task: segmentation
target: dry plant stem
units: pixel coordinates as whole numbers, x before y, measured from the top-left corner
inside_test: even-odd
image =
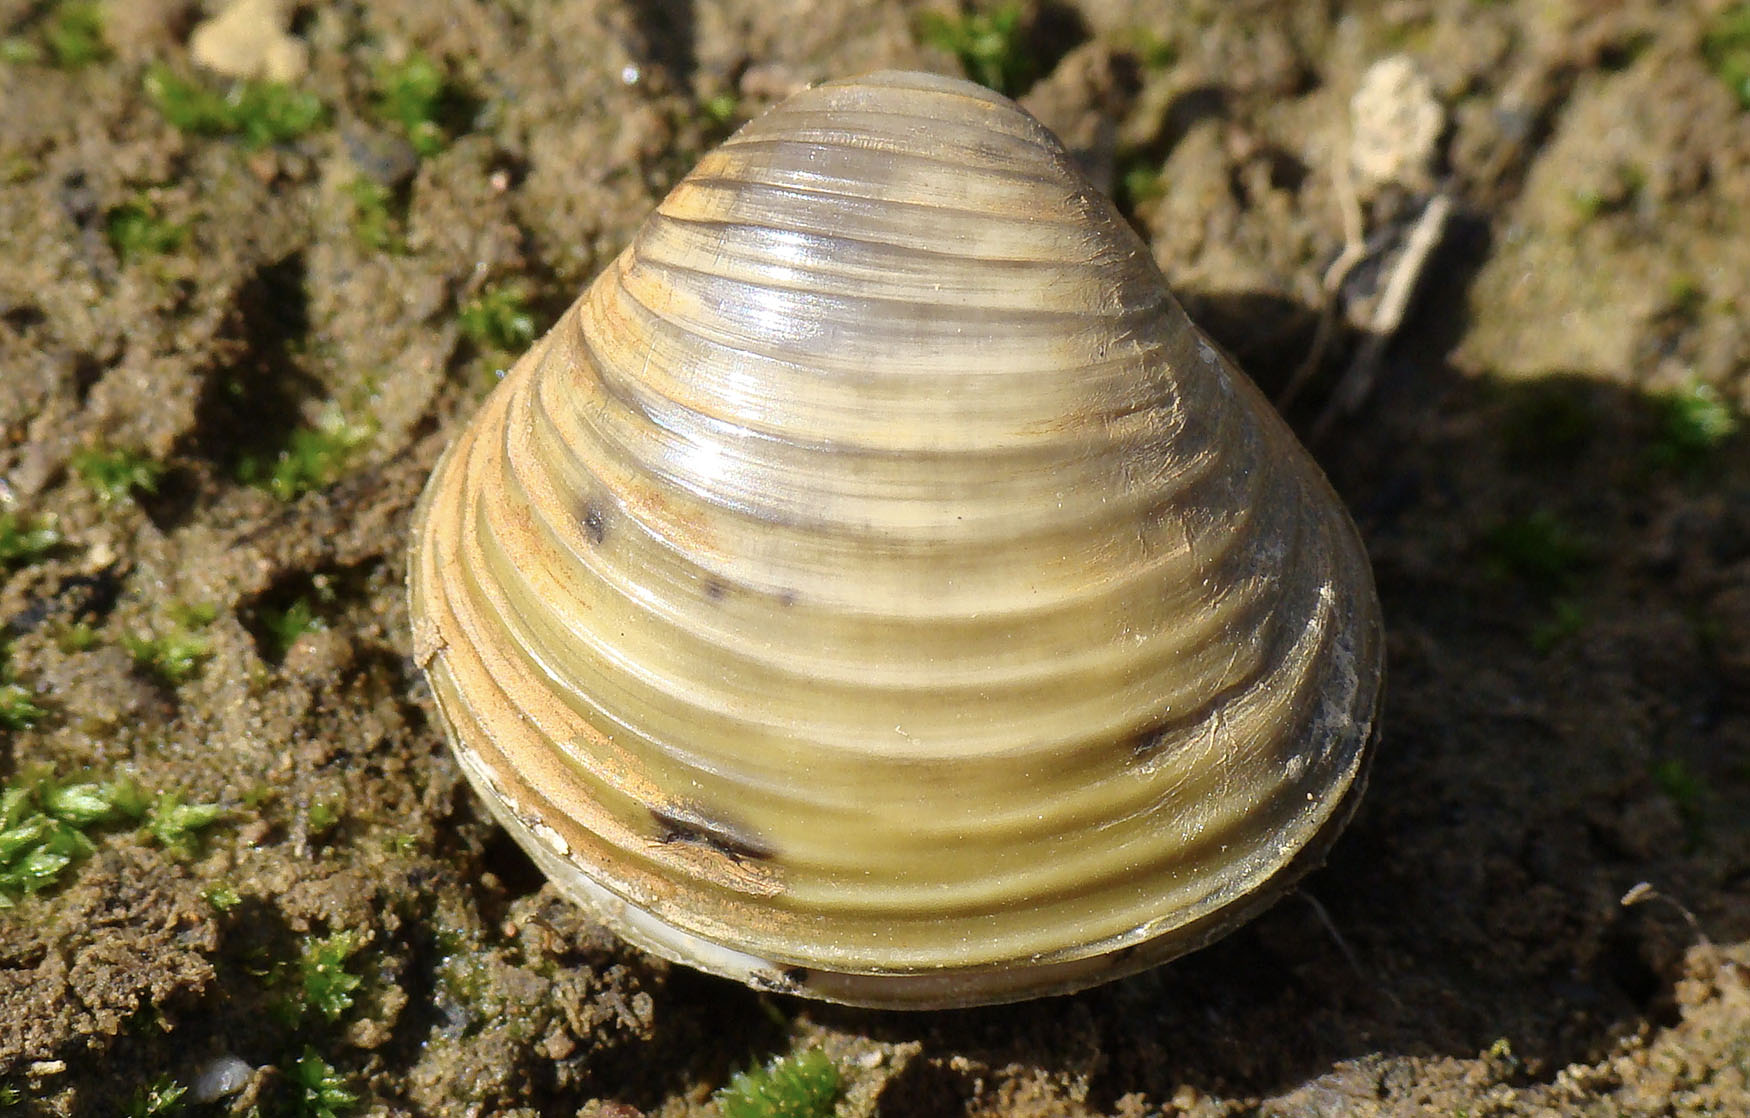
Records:
[[[1701,927],[1697,919],[1687,906],[1658,890],[1648,882],[1642,881],[1631,887],[1620,900],[1620,905],[1625,908],[1654,901],[1662,901],[1674,908],[1683,918],[1693,932],[1699,946],[1711,949],[1712,943]]]
[[[1335,161],[1333,180],[1344,230],[1343,250],[1327,269],[1322,281],[1324,297],[1313,341],[1307,354],[1275,401],[1278,411],[1285,411],[1294,401],[1321,364],[1332,340],[1341,303],[1340,291],[1351,271],[1366,258],[1363,215],[1352,178],[1349,153],[1345,151]]]
[[[1360,977],[1366,977],[1366,973],[1356,953],[1337,927],[1327,908],[1312,894],[1303,888],[1296,891],[1297,895],[1311,908],[1321,925],[1336,945],[1353,971]]]
[[[1375,976],[1363,966],[1359,956],[1337,926],[1326,907],[1312,894],[1304,888],[1297,890],[1297,895],[1308,904],[1324,929],[1334,942],[1355,975],[1379,989],[1399,1009],[1405,1008],[1403,1003],[1392,990],[1378,983]]]
[[[1703,966],[1709,971],[1731,973],[1743,982],[1749,976],[1742,966],[1728,957],[1711,941],[1690,909],[1681,902],[1657,889],[1648,882],[1642,881],[1632,886],[1620,899],[1619,904],[1625,908],[1649,902],[1662,902],[1675,909],[1688,925],[1695,939],[1695,951]]]
[[[1402,256],[1394,267],[1372,321],[1367,338],[1337,386],[1329,403],[1312,428],[1311,437],[1314,441],[1322,439],[1336,419],[1353,414],[1365,401],[1373,386],[1384,350],[1401,326],[1417,284],[1443,234],[1452,206],[1451,196],[1443,193],[1434,196],[1423,211],[1409,237]]]

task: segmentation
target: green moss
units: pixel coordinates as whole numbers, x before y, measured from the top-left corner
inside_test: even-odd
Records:
[[[224,882],[217,882],[204,889],[200,895],[217,912],[229,912],[241,904],[242,899],[234,887]]]
[[[52,553],[60,544],[62,538],[49,518],[27,518],[9,511],[0,511],[0,568],[11,569],[22,567],[38,561]]]
[[[1161,166],[1152,157],[1140,156],[1124,169],[1120,177],[1118,194],[1121,207],[1125,212],[1134,215],[1138,208],[1158,200],[1164,193]]]
[[[132,499],[136,492],[153,493],[165,469],[164,465],[135,450],[90,448],[75,454],[70,463],[72,470],[105,506],[121,503]]]
[[[1616,179],[1622,193],[1624,204],[1629,203],[1643,194],[1647,188],[1650,178],[1650,173],[1647,167],[1637,164],[1623,164],[1617,168]]]
[[[305,1118],[338,1118],[355,1105],[359,1097],[347,1088],[345,1078],[315,1052],[313,1048],[306,1046],[303,1054],[291,1067],[288,1079],[292,1093],[292,1110]]]
[[[1744,109],[1750,110],[1750,3],[1740,3],[1720,9],[1703,35],[1701,51],[1711,70],[1729,87]]]
[[[1607,203],[1603,193],[1595,188],[1588,187],[1575,190],[1571,195],[1570,202],[1578,218],[1583,222],[1587,222],[1597,217],[1606,209]]]
[[[161,1075],[150,1083],[136,1091],[127,1110],[128,1118],[160,1118],[181,1113],[187,1105],[181,1100],[187,1089],[167,1075]]]
[[[1546,655],[1575,635],[1583,628],[1586,618],[1584,607],[1572,598],[1558,597],[1550,603],[1550,615],[1543,620],[1535,623],[1530,631],[1529,638],[1534,650]]]
[[[1707,812],[1708,786],[1705,779],[1681,758],[1670,757],[1654,761],[1649,768],[1649,774],[1653,782],[1672,805],[1682,825],[1687,845],[1690,849],[1698,848],[1707,841]]]
[[[312,837],[321,838],[338,825],[342,817],[342,810],[339,804],[330,800],[317,800],[311,804],[306,813],[306,822],[308,831]]]
[[[331,1022],[338,1020],[354,1003],[353,995],[364,979],[348,971],[345,965],[360,947],[360,938],[350,931],[340,931],[326,937],[310,937],[303,942],[297,966],[294,1013],[300,1017],[313,1013]]]
[[[178,630],[151,637],[129,634],[122,636],[122,645],[133,658],[138,667],[173,687],[192,677],[211,652],[210,641],[204,635]]]
[[[306,493],[326,488],[343,476],[356,452],[367,444],[377,430],[373,423],[351,419],[339,408],[328,408],[314,427],[300,428],[293,432],[287,445],[271,461],[259,456],[247,456],[239,463],[239,478],[245,483],[265,489],[281,500],[290,501]]]
[[[1686,323],[1692,323],[1698,320],[1707,303],[1707,294],[1699,278],[1692,274],[1682,273],[1670,280],[1666,290],[1666,306],[1661,313]]]
[[[41,891],[55,884],[69,867],[90,854],[96,846],[86,832],[108,823],[138,820],[146,812],[146,800],[136,784],[126,778],[108,782],[56,778],[48,768],[39,767],[26,770],[0,786],[0,907],[9,907],[23,896]]]
[[[43,890],[56,883],[64,871],[96,849],[89,832],[114,824],[140,824],[144,836],[179,854],[191,851],[194,832],[216,820],[222,812],[216,805],[186,805],[178,794],[166,791],[153,798],[128,777],[103,782],[82,777],[58,778],[47,768],[31,768],[0,787],[0,907],[9,906],[22,896]]]
[[[538,331],[526,288],[518,281],[485,287],[458,310],[458,324],[463,337],[487,363],[482,370],[502,376],[502,370],[535,339]],[[489,377],[486,382],[489,387],[492,381]]]
[[[64,0],[60,3],[50,5],[36,23],[34,35],[22,34],[0,39],[0,61],[16,64],[39,64],[46,61],[60,70],[74,70],[108,59],[112,53],[105,38],[102,4],[82,0]]]
[[[0,728],[15,730],[27,729],[46,716],[47,710],[35,702],[35,693],[22,685],[11,682],[0,684]]]
[[[1510,1039],[1506,1037],[1497,1037],[1488,1047],[1479,1053],[1479,1058],[1486,1070],[1492,1077],[1495,1082],[1506,1082],[1523,1077],[1526,1073],[1525,1061],[1515,1053]]]
[[[1030,84],[1035,76],[1036,63],[1026,50],[1022,3],[1011,0],[980,10],[965,10],[952,14],[931,10],[920,11],[916,23],[917,34],[923,42],[954,55],[972,80],[1009,96],[1016,96]]]
[[[68,70],[77,69],[110,58],[111,52],[105,38],[102,6],[94,2],[59,3],[43,29],[43,39],[54,67]]]
[[[472,1021],[491,1019],[496,1007],[488,1002],[493,989],[488,970],[463,933],[450,929],[441,929],[436,943],[443,956],[434,973],[437,990],[451,1002],[465,1009]]]
[[[1653,763],[1650,770],[1651,778],[1661,791],[1672,803],[1693,839],[1699,831],[1705,794],[1705,786],[1701,778],[1680,758],[1667,758]]]
[[[87,622],[81,621],[62,626],[56,631],[55,642],[58,649],[64,654],[71,654],[88,651],[96,646],[99,640],[99,636],[95,628]]]
[[[373,103],[379,117],[402,129],[415,151],[425,157],[436,155],[450,142],[450,136],[443,123],[457,118],[465,101],[439,64],[423,54],[415,53],[400,62],[380,64],[376,71]]]
[[[842,1085],[841,1076],[835,1064],[819,1049],[810,1049],[799,1054],[778,1058],[759,1068],[740,1072],[714,1096],[723,1118],[825,1118],[832,1113]]]
[[[126,265],[150,256],[160,255],[174,251],[182,245],[187,235],[187,227],[164,220],[147,199],[139,198],[107,210],[105,217],[106,238],[119,259]]]
[[[1591,560],[1592,548],[1570,524],[1548,510],[1538,510],[1528,515],[1504,521],[1488,532],[1484,540],[1487,562],[1498,575],[1513,577],[1538,592],[1552,596],[1570,587],[1581,569]]]
[[[700,103],[701,114],[719,128],[726,128],[736,119],[740,109],[739,99],[733,93],[723,92],[707,98]]]
[[[1695,472],[1706,466],[1722,446],[1736,434],[1740,426],[1740,418],[1712,385],[1696,382],[1681,390],[1658,397],[1655,401],[1656,431],[1647,455],[1653,467]]]
[[[259,616],[265,632],[269,658],[277,662],[283,660],[290,648],[304,634],[323,630],[327,626],[315,613],[308,598],[298,598],[283,609],[263,609]]]
[[[1117,35],[1117,42],[1133,56],[1146,69],[1152,72],[1161,72],[1169,69],[1177,62],[1179,51],[1175,44],[1152,29],[1144,27],[1134,27]]]
[[[193,856],[198,850],[199,832],[224,816],[224,810],[216,804],[186,804],[177,792],[163,792],[148,810],[145,825],[147,833],[167,850],[184,857]]]
[[[528,294],[522,285],[512,282],[486,288],[460,309],[459,324],[463,335],[479,349],[488,351],[511,352],[520,351],[535,339],[536,325],[528,304]]]
[[[352,179],[345,188],[353,210],[351,226],[354,237],[364,248],[398,255],[407,251],[400,217],[396,212],[394,195],[390,188],[362,176]]]
[[[167,609],[167,614],[175,624],[189,629],[204,628],[217,619],[218,613],[217,607],[211,603],[172,603]]]
[[[120,641],[139,668],[171,686],[177,686],[191,678],[211,653],[211,641],[202,631],[216,618],[216,609],[210,605],[173,605],[168,612],[169,625],[155,635],[125,634]]]
[[[0,729],[17,730],[27,729],[46,716],[47,711],[35,701],[37,696],[33,690],[16,682],[10,663],[10,648],[6,642],[0,640]]]
[[[242,81],[221,92],[182,76],[161,63],[148,69],[145,79],[145,92],[167,122],[180,131],[203,136],[235,136],[251,149],[288,142],[315,131],[327,121],[326,109],[318,98],[278,82]]]

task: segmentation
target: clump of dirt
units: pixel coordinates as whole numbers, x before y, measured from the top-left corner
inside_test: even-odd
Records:
[[[1750,8],[1731,2],[1518,5],[1422,0],[1341,13],[1285,0],[1154,5],[1109,0],[982,7],[822,1],[797,14],[750,2],[260,4],[291,83],[244,85],[195,64],[189,37],[215,11],[186,1],[0,3],[0,673],[0,774],[14,787],[131,786],[147,799],[89,824],[28,892],[1,871],[0,1097],[27,1114],[108,1115],[184,1087],[191,1112],[689,1114],[751,1059],[818,1044],[842,1069],[845,1114],[1717,1114],[1750,1109],[1750,501],[1750,93]],[[1325,868],[1262,919],[1195,957],[1084,994],[1000,1009],[903,1016],[763,997],[638,955],[561,903],[458,779],[411,658],[402,580],[406,522],[432,462],[502,369],[622,245],[662,193],[728,130],[803,83],[884,65],[967,72],[1012,86],[1118,197],[1191,310],[1287,409],[1349,504],[1368,542],[1389,621],[1387,731],[1366,802]],[[1352,100],[1376,62],[1403,59],[1444,120],[1423,175],[1381,187],[1350,178]],[[1447,212],[1389,340],[1366,335],[1433,199]],[[1355,365],[1372,366],[1364,403],[1329,410]],[[1643,880],[1667,900],[1623,908],[1620,897]],[[197,825],[177,805],[214,805],[219,817]]]

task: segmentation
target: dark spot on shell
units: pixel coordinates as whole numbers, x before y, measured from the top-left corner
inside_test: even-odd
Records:
[[[780,605],[785,608],[789,608],[795,605],[797,600],[797,595],[795,591],[789,590],[784,590],[778,595]]]
[[[809,978],[809,972],[806,968],[797,966],[785,969],[782,975],[785,980],[797,988],[803,987]]]
[[[1129,739],[1129,749],[1132,756],[1138,759],[1145,758],[1153,755],[1162,743],[1163,735],[1162,731],[1152,726],[1135,733]]]
[[[727,585],[719,579],[713,577],[709,577],[704,580],[703,591],[706,598],[712,601],[721,601],[726,597],[728,590]]]
[[[717,819],[712,819],[691,805],[675,804],[665,808],[650,808],[651,815],[662,831],[659,841],[664,844],[685,843],[703,846],[737,860],[767,861],[774,856],[773,849],[745,828]]]
[[[1209,715],[1206,710],[1199,710],[1188,716],[1164,715],[1138,729],[1125,740],[1132,760],[1141,762],[1152,758],[1171,740],[1179,735],[1194,722]]]
[[[605,539],[607,532],[607,526],[605,514],[600,508],[592,503],[585,506],[581,520],[583,528],[587,538],[591,544],[600,546]]]

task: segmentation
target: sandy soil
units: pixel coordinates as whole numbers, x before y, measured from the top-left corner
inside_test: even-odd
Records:
[[[402,585],[405,526],[427,470],[511,354],[464,330],[463,306],[514,281],[541,327],[552,321],[700,151],[800,83],[892,65],[960,72],[960,58],[921,39],[918,5],[841,0],[513,3],[419,0],[289,6],[293,84],[327,107],[319,128],[267,145],[177,131],[142,90],[154,62],[224,87],[188,54],[202,10],[182,0],[103,4],[99,56],[76,66],[51,41],[66,4],[0,0],[0,498],[17,518],[51,518],[61,545],[0,568],[7,670],[45,712],[30,728],[0,729],[0,773],[120,774],[226,812],[182,852],[129,825],[95,828],[90,856],[0,916],[0,1104],[27,1114],[114,1115],[162,1081],[238,1090],[184,1112],[300,1113],[298,1060],[318,1056],[360,1099],[342,1114],[711,1114],[710,1093],[747,1061],[817,1043],[845,1069],[844,1115],[1750,1115],[1750,438],[1724,430],[1750,406],[1750,115],[1723,77],[1706,32],[1742,7],[1718,2],[1407,0],[1357,5],[1099,0],[1025,7],[1018,93],[1114,186],[1189,309],[1275,395],[1314,352],[1314,374],[1288,409],[1363,527],[1389,619],[1387,729],[1366,802],[1326,867],[1264,917],[1201,955],[1081,995],[1002,1009],[900,1016],[764,997],[621,948],[556,898],[474,799],[448,757],[411,658]],[[1396,55],[1427,80],[1393,104],[1435,113],[1429,159],[1408,158],[1379,185],[1349,167],[1363,73]],[[1364,405],[1330,413],[1419,218],[1437,195],[1452,207]],[[288,499],[242,478],[336,414],[362,435],[342,464]],[[419,144],[380,107],[381,76],[413,56],[447,75],[436,144]],[[125,448],[164,465],[154,491],[103,503],[77,464],[93,448]],[[350,1003],[312,1006],[299,961],[314,942],[349,942]],[[206,650],[180,682],[141,666],[127,640],[183,629]],[[123,250],[116,220],[130,205],[184,232],[174,246]],[[322,625],[281,647],[274,621],[301,600]],[[1326,279],[1357,232],[1366,249],[1329,299]],[[1625,908],[1618,899],[1640,881],[1668,899]],[[386,233],[361,232],[372,187]]]

